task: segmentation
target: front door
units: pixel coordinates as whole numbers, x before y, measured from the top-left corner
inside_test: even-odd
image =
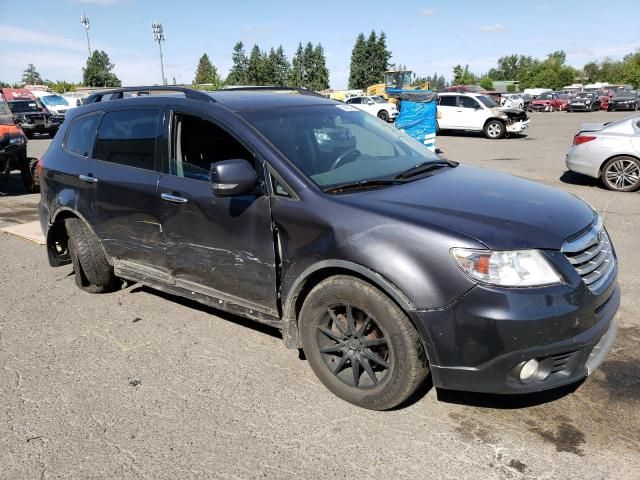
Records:
[[[486,113],[477,100],[471,97],[463,96],[458,96],[459,117],[460,127],[471,130],[481,130],[484,125],[484,121],[486,117]]]
[[[260,192],[234,197],[218,197],[213,194],[210,179],[210,168],[213,163],[224,160],[241,158],[249,161],[256,167],[259,178],[261,167],[254,154],[209,115],[199,111],[176,107],[168,113],[169,160],[168,171],[160,178],[158,192],[161,199],[160,213],[167,246],[168,260],[177,285],[183,287],[272,315],[277,315],[276,277],[275,256],[269,196]]]

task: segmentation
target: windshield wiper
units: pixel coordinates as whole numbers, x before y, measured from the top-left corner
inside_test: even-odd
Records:
[[[385,186],[399,184],[404,183],[404,182],[397,180],[379,179],[377,180],[363,180],[355,182],[351,182],[337,185],[325,188],[322,192],[329,193],[334,193],[349,190],[380,187]]]
[[[396,179],[407,178],[427,172],[433,170],[439,169],[447,166],[452,168],[456,167],[460,164],[454,161],[448,160],[440,160],[436,161],[428,161],[421,163],[402,172],[395,177]]]

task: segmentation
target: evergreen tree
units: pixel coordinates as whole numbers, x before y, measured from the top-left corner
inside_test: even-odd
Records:
[[[303,88],[312,88],[310,87],[315,77],[315,66],[314,49],[312,43],[308,42],[305,47],[303,52],[302,59],[303,81]]]
[[[231,85],[247,85],[247,78],[248,60],[244,48],[244,44],[240,41],[235,44],[232,56],[233,65],[226,80],[226,84]]]
[[[272,81],[273,85],[280,86],[286,86],[290,75],[291,66],[287,59],[283,49],[281,45],[280,45],[271,60],[273,68],[273,77]]]
[[[372,70],[372,79],[371,77],[372,84],[376,83],[380,83],[384,81],[384,74],[389,68],[389,63],[391,56],[391,52],[387,49],[386,42],[386,36],[384,32],[381,32],[375,45],[374,52]],[[406,70],[405,66],[402,70]]]
[[[29,64],[23,72],[22,83],[30,85],[35,85],[42,84],[43,81],[40,75],[35,68],[34,64]]]
[[[222,83],[218,74],[216,67],[212,63],[206,53],[201,56],[198,64],[193,83],[196,84],[213,84],[214,88],[220,88]]]
[[[289,83],[293,87],[303,87],[305,74],[303,64],[304,50],[300,42],[299,45],[294,56],[292,60],[292,66]]]
[[[365,39],[364,34],[360,33],[357,37],[352,51],[351,58],[349,81],[349,89],[363,89],[367,87],[365,75],[365,69],[367,45]]]
[[[101,87],[121,87],[121,82],[118,78],[112,71],[114,67],[105,51],[94,50],[92,54],[88,59],[86,65],[83,69],[83,84],[88,86]]]
[[[266,83],[265,72],[265,54],[260,49],[258,45],[254,45],[249,57],[246,77],[247,85],[263,85]]]
[[[329,71],[326,65],[326,59],[322,45],[319,42],[313,51],[313,71],[310,77],[309,83],[307,85],[308,88],[314,91],[321,91],[329,88]]]

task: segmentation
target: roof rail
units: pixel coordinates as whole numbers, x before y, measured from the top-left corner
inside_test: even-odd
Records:
[[[174,86],[140,86],[138,87],[128,87],[116,88],[92,93],[85,99],[84,104],[97,103],[102,101],[104,96],[111,96],[110,99],[120,99],[124,97],[124,92],[149,92],[153,91],[170,92],[183,92],[186,98],[197,100],[201,100],[207,102],[214,103],[217,101],[212,97],[202,91],[184,87]],[[117,96],[114,98],[113,95]]]
[[[237,86],[235,87],[223,88],[222,92],[223,91],[244,91],[242,90],[251,91],[290,91],[299,93],[305,95],[316,96],[326,98],[322,95],[314,91],[305,88],[299,87],[275,86]]]

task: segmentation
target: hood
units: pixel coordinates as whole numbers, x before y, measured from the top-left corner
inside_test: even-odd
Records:
[[[594,98],[582,97],[576,97],[569,101],[572,103],[591,103],[595,100]]]
[[[533,248],[559,250],[566,239],[582,230],[593,222],[595,214],[591,207],[578,198],[563,191],[524,179],[482,168],[461,165],[455,168],[444,169],[431,176],[402,185],[339,196],[339,200],[363,210],[374,211],[391,219],[398,219],[428,228],[446,229],[474,239],[493,249],[522,249]]]
[[[531,101],[531,104],[537,104],[535,105],[542,104],[550,104],[551,102],[551,100],[536,99]]]
[[[526,113],[522,109],[516,108],[512,108],[494,107],[490,109],[493,115],[498,116],[505,115],[513,120],[520,120],[527,119]]]

